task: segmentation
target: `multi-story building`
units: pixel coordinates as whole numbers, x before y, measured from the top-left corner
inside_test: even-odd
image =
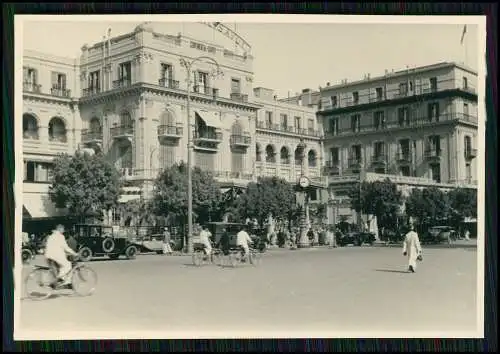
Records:
[[[48,198],[48,189],[51,177],[52,163],[55,156],[60,153],[74,153],[79,144],[79,135],[78,130],[80,119],[77,99],[79,87],[77,80],[79,73],[78,60],[57,57],[52,55],[39,53],[25,50],[23,58],[23,134],[23,188],[24,200],[30,202],[24,204],[23,215],[34,218],[52,216],[56,216],[58,212]]]
[[[450,188],[459,185],[476,189],[477,123],[477,73],[466,67],[453,63],[441,63],[433,65],[393,72],[374,78],[366,76],[364,80],[325,87],[321,91],[321,110],[317,114],[322,117],[325,130],[325,173],[328,177],[329,188],[333,196],[345,202],[348,190],[361,179],[380,179],[388,177],[403,188],[408,187],[433,185],[443,188]],[[349,214],[348,203],[344,203],[344,213]]]
[[[248,52],[241,54],[214,43],[196,40],[180,34],[173,36],[158,33],[149,24],[138,25],[132,33],[110,38],[92,45],[83,45],[80,60],[59,59],[39,53],[26,52],[24,56],[24,107],[23,116],[25,176],[25,193],[33,189],[31,181],[40,183],[35,185],[40,198],[39,209],[45,207],[45,212],[37,216],[55,214],[47,195],[50,178],[50,161],[60,152],[73,153],[81,147],[103,152],[122,173],[128,195],[123,196],[122,201],[151,195],[153,182],[160,170],[177,162],[186,161],[188,152],[188,129],[192,129],[194,165],[213,172],[222,188],[235,186],[242,187],[259,176],[278,175],[295,184],[301,172],[307,173],[313,181],[311,199],[317,200],[322,164],[321,127],[316,118],[315,109],[278,101],[270,90],[260,89],[253,90],[253,58]],[[299,161],[300,152],[297,148],[302,140],[305,144],[304,167]],[[188,90],[190,98],[191,127],[188,126],[187,108]],[[182,61],[190,63],[191,79],[187,78],[187,70]],[[25,194],[27,208],[32,209],[32,198]],[[215,71],[224,75],[211,76]]]

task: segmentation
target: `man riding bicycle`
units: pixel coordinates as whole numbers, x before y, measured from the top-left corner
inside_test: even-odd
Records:
[[[211,239],[212,235],[208,229],[207,225],[203,226],[202,230],[199,235],[199,239],[201,244],[204,245],[204,249],[207,256],[208,258],[211,254],[212,248]]]
[[[237,233],[236,238],[236,245],[242,249],[243,253],[243,259],[246,259],[250,253],[249,247],[249,243],[252,244],[253,242],[247,231],[249,226],[245,225],[242,230]]]
[[[63,285],[67,285],[71,281],[67,276],[71,270],[72,266],[71,262],[67,258],[68,254],[76,257],[79,255],[69,247],[63,234],[64,232],[64,225],[59,224],[53,232],[48,236],[46,240],[45,251],[45,256],[49,263],[50,264],[52,262],[56,264],[59,270],[57,277],[59,282]]]

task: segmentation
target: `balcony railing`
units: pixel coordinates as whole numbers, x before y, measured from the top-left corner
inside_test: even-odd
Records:
[[[231,135],[230,140],[230,145],[233,146],[247,147],[251,145],[251,138],[249,134],[247,133],[242,134],[244,135],[239,135],[235,134]]]
[[[230,95],[230,99],[236,101],[240,102],[244,102],[244,103],[248,102],[248,96],[247,94],[235,93],[231,93]]]
[[[85,97],[86,97],[98,94],[100,93],[100,88],[98,87],[90,87],[82,90],[82,96]]]
[[[28,92],[40,94],[41,92],[41,87],[43,87],[39,84],[30,82],[23,82],[23,90],[24,92]]]
[[[194,87],[193,85],[193,92],[196,93],[211,96],[214,98],[218,97],[219,90],[217,88],[213,88],[208,86],[195,85]]]
[[[131,85],[131,79],[129,78],[120,78],[122,79],[114,80],[113,83],[113,89],[116,89],[130,87]]]
[[[157,130],[159,138],[160,137],[165,137],[178,138],[182,136],[183,134],[183,127],[179,125],[160,125]]]
[[[322,106],[324,110],[333,110],[360,105],[398,99],[426,94],[430,94],[453,90],[473,95],[477,95],[477,91],[475,87],[470,84],[464,87],[461,80],[450,79],[442,80],[438,80],[434,86],[429,81],[421,83],[413,83],[412,90],[406,89],[401,90],[398,83],[395,79],[388,77],[387,89],[384,89],[382,96],[374,91],[375,87],[371,87],[370,89],[360,89],[359,91],[358,100],[354,100],[352,96],[342,97],[338,97],[336,102],[337,104],[334,108],[331,103],[326,103]],[[407,77],[411,80],[418,79],[418,77],[413,77],[411,74]],[[404,82],[406,78],[401,78],[400,81]]]
[[[159,79],[159,86],[172,89],[179,89],[180,85],[179,86],[179,82],[180,81],[163,78],[161,79]]]
[[[100,142],[102,142],[103,138],[103,134],[102,131],[94,131],[86,129],[81,131],[81,139],[83,143]]]
[[[70,98],[71,94],[71,91],[72,90],[60,88],[55,87],[51,88],[51,95],[54,96],[68,98]]]
[[[477,149],[470,148],[466,148],[465,153],[465,157],[468,159],[472,159],[477,157]]]
[[[382,153],[378,154],[377,154],[373,156],[372,157],[372,164],[386,164],[388,160],[388,158],[386,154]]]
[[[360,158],[349,158],[348,161],[348,168],[353,169],[360,169],[362,164],[362,159]]]
[[[213,131],[203,131],[205,132],[195,131],[194,134],[194,139],[196,140],[213,141],[218,142],[222,141],[223,135],[221,129],[217,129]]]
[[[430,118],[427,115],[419,117],[413,117],[406,121],[402,122],[398,120],[389,120],[385,121],[383,127],[382,127],[371,122],[372,118],[370,117],[366,119],[367,123],[358,125],[354,130],[350,124],[350,119],[344,121],[346,124],[340,125],[335,136],[344,136],[376,132],[380,132],[401,129],[405,129],[419,127],[430,127],[447,122],[460,122],[477,124],[478,121],[476,116],[460,113],[451,113],[447,114],[443,114],[437,117]],[[330,134],[327,136],[334,136]]]
[[[308,136],[320,137],[321,133],[317,130],[311,129],[305,129],[297,128],[292,126],[288,126],[284,127],[279,124],[271,124],[260,121],[258,121],[256,127],[257,129],[268,130],[277,132],[281,132],[299,135]]]
[[[429,160],[439,160],[441,156],[441,150],[439,149],[426,149],[424,153],[425,158]]]
[[[213,171],[213,176],[218,179],[230,180],[231,179],[238,179],[242,180],[251,181],[253,178],[253,174],[249,173],[238,172],[226,171]]]
[[[134,132],[134,127],[125,125],[123,126],[116,126],[111,128],[110,130],[110,134],[112,138],[116,138],[127,137],[133,136]]]
[[[412,156],[410,152],[398,152],[396,156],[396,159],[399,164],[406,164],[411,163],[412,159]]]

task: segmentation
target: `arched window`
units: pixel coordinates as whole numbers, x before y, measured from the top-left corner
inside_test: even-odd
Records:
[[[268,145],[266,148],[266,162],[271,163],[275,163],[276,161],[276,154],[273,146],[272,145]]]
[[[302,164],[302,160],[303,156],[302,157],[303,151],[303,149],[301,147],[297,147],[294,154],[295,164],[299,166]]]
[[[133,128],[133,121],[131,117],[130,113],[126,112],[122,112],[120,115],[120,124],[122,127]]]
[[[29,114],[23,114],[23,138],[28,139],[37,139],[39,138],[38,133],[38,125],[37,120],[33,115]]]
[[[280,151],[280,163],[283,164],[289,164],[290,162],[290,160],[289,151],[287,147],[283,146]]]
[[[243,135],[243,129],[240,123],[241,122],[236,121],[232,126],[231,130],[231,134],[236,136],[240,136]]]
[[[317,160],[317,156],[315,151],[314,150],[310,150],[308,154],[308,166],[311,167],[316,167]]]
[[[100,120],[96,117],[92,117],[89,123],[90,132],[97,133],[101,133],[102,131]]]
[[[166,111],[161,115],[160,120],[160,125],[162,125],[172,127],[176,125],[175,118],[171,111]]]
[[[67,142],[66,128],[64,122],[61,118],[55,117],[50,120],[48,130],[49,135],[49,139],[50,141],[61,142]]]
[[[258,144],[256,144],[256,161],[260,162],[261,160],[262,151],[261,150],[261,146]]]

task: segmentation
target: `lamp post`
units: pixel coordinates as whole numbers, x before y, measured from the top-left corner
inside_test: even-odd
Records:
[[[192,167],[193,163],[192,158],[192,153],[194,149],[193,138],[193,132],[191,126],[190,101],[191,101],[191,77],[192,67],[196,62],[203,61],[214,65],[217,69],[212,74],[213,77],[222,76],[223,74],[217,61],[210,57],[204,56],[200,56],[191,60],[180,59],[180,63],[186,70],[187,76],[186,80],[187,86],[186,90],[187,98],[186,109],[187,113],[188,133],[188,154],[187,158],[188,188],[188,226],[187,249],[188,253],[192,253],[193,249],[192,235],[193,229],[193,211],[192,198],[193,200],[192,191]]]
[[[303,197],[303,201],[301,210],[300,229],[300,236],[298,244],[298,248],[305,248],[309,246],[309,240],[307,235],[309,223],[308,219],[307,200],[307,189],[310,183],[309,179],[305,175],[305,171],[304,167],[305,161],[305,151],[306,145],[302,138],[298,146],[301,152],[301,175],[299,181],[299,187],[302,193]]]

